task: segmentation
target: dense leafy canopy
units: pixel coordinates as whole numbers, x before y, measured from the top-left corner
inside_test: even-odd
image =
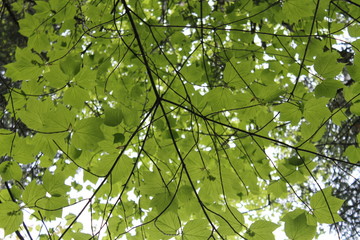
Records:
[[[328,181],[333,175],[322,166],[347,175],[346,182],[357,183],[356,169],[359,165],[360,80],[359,69],[360,5],[355,1],[318,0],[178,1],[97,0],[93,1],[38,0],[33,2],[30,11],[24,11],[26,4],[20,1],[4,4],[3,8],[19,14],[25,12],[24,18],[18,21],[20,33],[27,38],[27,46],[16,49],[15,60],[5,66],[7,77],[20,84],[14,86],[2,81],[2,86],[7,86],[6,107],[2,113],[15,120],[13,129],[0,129],[0,155],[5,157],[0,164],[0,174],[5,187],[0,192],[0,226],[7,235],[15,232],[18,237],[48,239],[115,239],[121,237],[128,239],[276,239],[273,233],[277,228],[293,240],[312,239],[320,232],[320,224],[333,224],[339,239],[343,234],[337,223],[343,219],[337,214],[344,201],[333,195],[337,186]],[[334,142],[345,142],[346,146],[336,153],[324,136]],[[24,174],[27,165],[41,169],[34,178]],[[344,129],[352,141],[333,134],[337,129]],[[30,130],[24,135],[16,126],[21,122]],[[83,215],[89,216],[84,223]]]

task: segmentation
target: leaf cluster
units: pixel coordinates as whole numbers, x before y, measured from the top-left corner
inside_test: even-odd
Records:
[[[6,64],[6,77],[22,84],[18,88],[7,85],[5,113],[16,121],[21,121],[32,133],[23,135],[14,130],[0,129],[0,156],[6,157],[0,164],[0,175],[6,187],[0,190],[0,225],[8,236],[14,232],[19,236],[31,238],[36,234],[42,239],[114,239],[124,237],[128,239],[275,239],[273,231],[280,227],[290,239],[313,239],[318,233],[320,224],[334,224],[338,238],[342,235],[337,223],[343,219],[337,214],[344,201],[334,196],[326,174],[317,166],[324,164],[337,171],[340,164],[356,169],[359,165],[358,155],[359,131],[351,130],[355,143],[338,155],[323,150],[329,145],[324,139],[331,125],[341,127],[349,120],[359,117],[360,87],[358,72],[358,25],[359,5],[351,1],[296,1],[155,1],[79,1],[39,0],[32,6],[34,13],[26,13],[18,23],[20,33],[28,39],[26,47],[16,49],[14,62]],[[354,37],[344,43],[355,53],[353,59],[345,62],[334,46],[340,35],[347,31]],[[38,178],[23,177],[22,166],[32,164],[45,170],[37,173]],[[13,11],[22,12],[22,4],[12,3]],[[344,100],[335,107],[333,103],[341,92]],[[90,225],[80,220],[85,213],[89,215]],[[345,78],[344,68],[352,79],[351,85]],[[54,227],[49,227],[52,221],[59,223]],[[310,185],[312,191],[301,191]]]

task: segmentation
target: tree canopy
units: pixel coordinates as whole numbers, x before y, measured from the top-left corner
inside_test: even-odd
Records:
[[[0,191],[0,226],[5,234],[23,239],[241,239],[257,240],[277,238],[273,232],[277,229],[292,240],[310,240],[322,234],[325,224],[331,225],[338,238],[354,237],[358,234],[359,204],[360,108],[360,23],[360,3],[352,0],[252,0],[244,1],[222,0],[213,1],[165,0],[78,0],[4,1],[2,5],[1,43],[9,52],[2,56],[1,90],[0,172],[2,187]],[[27,39],[25,45],[20,37],[8,36],[11,26]],[[8,41],[13,38],[20,39],[15,51],[15,42]]]

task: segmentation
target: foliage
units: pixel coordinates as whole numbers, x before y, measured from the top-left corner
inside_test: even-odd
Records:
[[[312,239],[322,232],[319,224],[333,224],[339,239],[343,233],[337,223],[343,219],[337,213],[344,201],[333,195],[339,185],[327,181],[335,176],[322,166],[348,177],[347,182],[359,182],[355,175],[358,164],[360,85],[358,73],[359,57],[359,4],[352,1],[315,0],[251,1],[109,1],[71,1],[49,0],[35,2],[18,22],[21,34],[27,38],[27,47],[16,48],[15,61],[6,65],[6,76],[22,86],[7,85],[5,114],[26,125],[30,132],[24,135],[15,129],[0,129],[0,156],[6,157],[0,165],[0,174],[5,186],[0,192],[0,225],[7,235],[15,232],[19,238],[32,238],[36,234],[42,239],[113,239],[121,237],[128,239],[275,239],[273,232],[279,228],[291,239]],[[346,132],[351,134],[352,142],[335,154],[327,138],[346,126],[352,126]],[[23,175],[21,168],[30,164],[46,169],[34,178]],[[22,13],[25,5],[21,1],[11,4],[12,12]],[[87,212],[90,216],[86,224],[79,219]],[[344,60],[344,49],[350,52],[351,58]],[[356,190],[347,193],[349,198],[357,194]],[[342,39],[347,31],[352,38]],[[83,228],[83,223],[92,227]]]
[[[12,124],[8,124],[14,120],[7,114],[3,112],[6,107],[6,100],[4,94],[9,93],[9,88],[17,86],[18,88],[19,84],[17,81],[12,81],[4,76],[5,70],[3,66],[15,60],[14,52],[16,46],[25,47],[26,45],[26,38],[18,32],[19,28],[18,24],[17,19],[21,17],[20,14],[16,14],[16,12],[12,11],[10,3],[7,1],[3,1],[1,8],[0,31],[0,77],[1,81],[0,88],[0,108],[1,112],[0,119],[0,127],[10,129]],[[18,123],[18,127],[20,127]]]

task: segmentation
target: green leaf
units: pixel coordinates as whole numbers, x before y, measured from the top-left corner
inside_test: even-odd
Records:
[[[334,98],[337,92],[337,91],[343,87],[345,86],[339,81],[329,79],[322,82],[322,83],[316,86],[315,91],[315,95],[317,98],[322,97]]]
[[[104,111],[105,115],[104,124],[110,126],[115,126],[119,125],[122,121],[123,119],[123,115],[121,110],[117,108],[112,108],[105,106],[104,109],[105,109]]]
[[[40,24],[39,19],[34,16],[31,17],[26,19],[20,19],[18,22],[20,26],[20,30],[19,32],[24,36],[29,36],[33,34],[36,27]]]
[[[278,169],[278,170],[281,174],[281,176],[285,177],[288,183],[292,184],[297,183],[301,183],[305,181],[306,181],[306,177],[294,166],[289,164],[279,164]]]
[[[31,36],[28,40],[28,46],[31,47],[38,52],[45,51],[49,49],[50,47],[48,36],[47,34],[43,33],[35,32],[35,34]]]
[[[310,122],[311,124],[318,125],[324,121],[329,115],[330,117],[330,113],[329,109],[326,106],[328,102],[328,98],[321,98],[317,99],[313,98],[306,102],[304,108],[304,112],[303,114],[306,120]]]
[[[282,10],[285,15],[287,20],[290,20],[291,23],[295,23],[300,19],[308,17],[313,16],[313,10],[315,9],[315,5],[312,1],[308,0],[301,1],[295,0],[286,0],[283,6]]]
[[[47,80],[50,87],[59,88],[65,86],[66,84],[70,79],[70,78],[68,75],[64,74],[60,68],[59,64],[55,64],[55,65],[48,66],[44,75],[44,78]]]
[[[356,37],[360,35],[360,26],[356,25],[351,25],[350,27],[349,25],[348,31],[350,36],[352,37]]]
[[[358,163],[360,160],[360,148],[358,147],[353,146],[349,146],[345,151],[345,154],[348,158],[351,163]]]
[[[321,223],[326,223],[331,224],[343,220],[337,213],[337,212],[343,204],[344,200],[339,199],[331,195],[332,191],[332,188],[328,188],[323,189],[323,191],[319,191],[312,196],[310,202],[310,206],[313,208],[317,221]]]
[[[73,56],[69,55],[60,62],[60,68],[64,74],[65,74],[71,78],[75,76],[80,70],[81,64],[81,58],[80,60],[79,56]]]
[[[18,164],[14,161],[5,161],[0,164],[0,175],[3,181],[14,180],[20,181],[22,177],[22,170]]]
[[[338,63],[337,60],[339,57],[338,53],[334,52],[327,52],[317,57],[314,63],[314,67],[318,74],[319,74],[326,79],[331,79],[340,74],[341,70],[343,69],[343,65]]]
[[[31,207],[35,206],[38,200],[44,197],[45,197],[46,192],[45,188],[41,185],[37,184],[36,181],[32,181],[25,189],[23,193],[22,194],[22,199],[27,206],[27,207]]]
[[[287,194],[284,193],[287,193],[286,183],[283,181],[279,180],[279,181],[274,182],[270,184],[267,191],[271,194],[276,198],[278,198]]]
[[[1,156],[8,155],[10,155],[9,154],[11,150],[12,142],[14,138],[14,136],[12,132],[8,130],[2,129],[0,129],[0,140],[2,144],[0,144],[0,154]]]
[[[35,157],[34,156],[39,153],[36,151],[34,151],[34,147],[28,143],[27,139],[21,138],[15,138],[15,141],[12,143],[14,143],[12,147],[13,159],[17,162],[23,164],[29,164],[35,161]]]
[[[71,87],[65,91],[63,98],[64,104],[80,109],[84,107],[85,101],[86,101],[90,99],[88,91],[77,86],[73,86]]]
[[[203,101],[207,103],[211,107],[213,111],[219,111],[228,108],[235,108],[236,106],[236,101],[232,92],[232,91],[226,88],[215,88],[208,93],[204,96]]]
[[[119,133],[115,133],[114,135],[113,133],[114,138],[113,143],[123,143],[125,141],[125,137],[124,134]]]
[[[280,120],[283,121],[291,121],[292,125],[296,125],[300,120],[302,116],[302,114],[300,108],[297,104],[293,103],[284,103],[275,107],[275,110],[280,112]]]
[[[70,128],[75,119],[73,112],[72,112],[64,106],[63,105],[59,105],[56,109],[55,111],[47,112],[43,114],[44,130],[50,132],[61,132],[68,131]]]
[[[288,163],[294,166],[299,166],[303,164],[304,162],[302,159],[297,156],[292,156],[294,157],[291,157],[288,159],[287,160]]]
[[[154,223],[159,230],[165,234],[174,235],[176,235],[178,231],[178,230],[181,226],[181,223],[177,215],[173,212],[167,212],[163,214],[158,218],[156,219]]]
[[[263,220],[259,220],[251,224],[250,228],[247,231],[247,235],[245,236],[249,239],[254,240],[263,240],[267,239],[271,240],[275,240],[274,236],[272,232],[277,228],[280,226],[276,224],[275,223]]]
[[[290,212],[286,214],[285,215],[281,220],[285,222],[285,232],[288,237],[293,240],[312,240],[315,235],[316,231],[316,224],[309,224],[306,216],[306,212],[305,211],[300,209],[296,209],[295,211]]]
[[[85,89],[93,89],[96,85],[96,79],[97,71],[93,69],[91,69],[87,67],[82,67],[80,71],[75,77],[75,81],[77,85]]]
[[[359,116],[360,116],[360,102],[358,102],[354,103],[352,106],[351,104],[350,110],[351,112]]]
[[[289,239],[310,239],[321,234],[321,229],[316,230],[317,222],[332,223],[332,212],[336,221],[340,220],[336,213],[342,201],[326,194],[331,205],[325,205],[321,195],[297,190],[309,188],[315,180],[322,186],[339,185],[342,180],[333,161],[321,162],[327,157],[345,156],[351,165],[358,162],[360,136],[356,119],[360,112],[360,44],[358,23],[350,18],[360,16],[360,8],[348,1],[315,0],[189,1],[123,1],[117,4],[112,1],[81,1],[37,0],[35,4],[14,0],[2,13],[0,27],[1,63],[5,68],[0,70],[0,174],[3,181],[8,181],[8,189],[0,187],[0,202],[14,200],[30,210],[23,222],[31,222],[31,234],[42,239],[90,239],[85,212],[90,210],[92,222],[102,223],[93,231],[106,230],[100,233],[105,239],[204,239],[219,238],[274,239],[276,215],[284,216],[285,231]],[[312,204],[310,213],[294,209],[294,195],[289,186],[296,190],[296,197]],[[81,203],[88,204],[84,213],[74,211],[61,222],[63,210],[69,206],[84,207]],[[335,41],[348,32],[351,37],[344,42]],[[355,199],[354,192],[348,191],[346,199]],[[355,175],[356,168],[348,168],[349,174]],[[272,208],[265,208],[270,201]]]
[[[123,113],[124,119],[125,124],[129,127],[134,127],[139,123],[140,119],[136,110],[135,109],[131,109],[126,107],[127,108],[122,109]]]
[[[195,220],[191,220],[187,223],[186,224],[183,230],[184,238],[186,240],[201,240],[209,238],[211,234],[211,232],[209,228],[209,225],[207,221],[203,219],[197,219]]]
[[[110,232],[116,234],[114,235],[118,235],[124,232],[125,232],[126,225],[124,220],[117,216],[114,216],[110,218],[108,222]]]
[[[112,183],[115,183],[121,181],[125,181],[131,173],[131,172],[133,168],[133,160],[130,158],[126,156],[123,156],[118,162],[114,168],[111,175]],[[111,157],[114,159],[115,159],[113,156]]]
[[[44,101],[40,101],[34,98],[30,98],[27,103],[27,107],[26,111],[23,110],[18,112],[18,115],[23,122],[29,127],[36,130],[44,130],[45,126],[45,120],[44,120],[46,113],[54,110],[54,106],[50,99],[48,99]]]
[[[346,65],[346,70],[354,81],[359,82],[360,78],[360,69],[359,71],[358,67],[360,64],[360,57],[356,55],[355,55],[353,60],[353,64],[351,65]],[[357,41],[353,42],[354,46],[358,46],[360,42],[359,40],[355,40]]]
[[[15,56],[16,60],[16,62],[11,63],[5,66],[7,68],[6,75],[11,78],[16,79],[36,80],[42,72],[42,70],[43,70],[41,66],[43,62],[41,58],[35,53],[30,50],[30,49],[25,48],[23,49],[17,49]]]
[[[53,134],[49,135],[43,134],[39,134],[35,135],[32,141],[33,145],[34,148],[36,152],[41,152],[47,156],[53,158],[57,152],[58,151],[58,147],[57,146],[54,142],[60,141],[64,139],[68,134],[66,133],[62,133],[64,134]],[[50,160],[50,164],[52,164],[52,160]]]
[[[45,197],[38,200],[36,206],[43,210],[45,214],[45,217],[49,218],[49,220],[54,220],[62,216],[62,209],[68,206],[68,198],[65,196],[54,196],[52,197]]]
[[[83,119],[76,122],[73,128],[73,134],[71,140],[71,142],[76,148],[84,150],[92,150],[96,148],[98,142],[104,139],[103,133],[100,129],[100,125],[102,124],[102,120],[98,118],[86,118],[88,119]]]
[[[52,195],[55,196],[65,196],[66,194],[70,189],[70,187],[64,184],[66,177],[63,173],[55,173],[54,175],[52,174],[48,171],[46,171],[43,177],[43,186],[46,191],[47,192]]]
[[[360,88],[360,83],[356,82],[350,86],[343,89],[343,93],[344,93],[345,100],[349,101],[351,100],[355,100],[359,99],[360,95],[359,96]]]
[[[238,64],[235,58],[233,58],[228,62],[227,61],[226,66],[224,72],[224,80],[228,85],[237,89],[247,86],[247,84],[249,84],[246,80],[249,74],[250,75],[251,73],[252,65],[251,61],[239,64]]]
[[[152,199],[150,203],[152,207],[154,207],[155,212],[161,213],[162,212],[167,208],[167,210],[173,211],[177,211],[176,210],[178,206],[177,200],[174,200],[173,198],[173,194],[170,192],[162,192],[164,193],[159,193],[155,195]]]
[[[221,217],[217,215],[217,219],[218,221],[220,226],[219,226],[218,230],[221,234],[228,235],[234,235],[240,232],[244,226],[244,217],[237,209],[233,207],[230,207],[226,209],[225,213],[221,214]]]
[[[87,240],[92,238],[93,236],[91,234],[78,232],[72,232],[72,230],[69,234],[70,237],[72,237],[72,239],[83,240]]]
[[[8,201],[0,203],[0,228],[3,228],[5,232],[5,236],[6,236],[18,230],[23,220],[23,214],[18,204],[15,203],[10,201]]]
[[[158,174],[150,172],[146,172],[144,175],[144,183],[140,188],[142,194],[154,194],[164,192],[164,189],[165,187],[162,182],[158,181],[160,177]]]

